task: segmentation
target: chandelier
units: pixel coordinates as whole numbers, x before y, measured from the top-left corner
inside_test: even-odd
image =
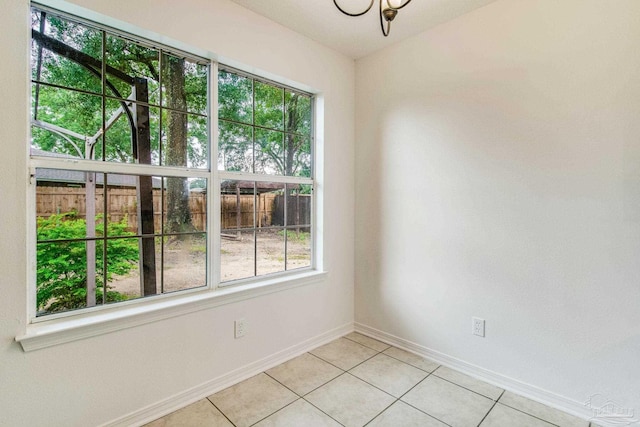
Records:
[[[379,0],[379,11],[380,23],[382,32],[385,37],[389,35],[391,23],[397,15],[398,11],[410,3],[413,0],[400,0],[401,2],[398,6],[394,6],[391,4],[391,0]],[[369,6],[363,11],[358,13],[354,13],[346,11],[338,4],[338,0],[333,0],[336,7],[344,14],[353,17],[361,16],[367,13],[372,7],[375,1],[376,0],[371,0]]]

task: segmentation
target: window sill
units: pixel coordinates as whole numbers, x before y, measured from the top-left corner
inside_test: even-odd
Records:
[[[125,307],[118,307],[93,313],[56,319],[50,321],[34,323],[27,326],[25,334],[15,338],[26,352],[36,350],[104,334],[149,323],[237,302],[321,281],[328,273],[319,271],[307,271],[298,274],[213,290],[207,290],[186,295],[178,295],[160,300],[152,299]]]

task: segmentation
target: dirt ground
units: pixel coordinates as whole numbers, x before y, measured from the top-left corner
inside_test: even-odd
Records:
[[[257,233],[257,251],[254,247],[254,238],[253,233],[232,234],[221,240],[221,276],[223,282],[252,277],[256,274],[261,275],[285,271],[285,241],[283,232],[262,232]],[[157,277],[158,291],[164,293],[204,286],[206,282],[206,248],[203,239],[169,242],[165,244],[164,259],[164,273],[161,281],[159,267]],[[287,244],[286,271],[311,266],[311,244],[308,234],[291,232]],[[109,284],[112,289],[133,298],[140,297],[140,274],[136,271],[127,276],[118,278]],[[156,254],[156,262],[160,265],[160,248]],[[254,257],[257,252],[257,260],[254,267]],[[163,286],[161,291],[160,286],[162,281]]]

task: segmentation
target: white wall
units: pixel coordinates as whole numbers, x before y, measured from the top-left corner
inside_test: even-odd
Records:
[[[564,0],[513,1],[501,0],[356,62],[356,322],[521,382],[582,403],[596,392],[640,413],[640,155],[640,1]],[[471,335],[471,316],[486,318],[487,337],[483,339]]]
[[[28,100],[29,3],[25,0],[3,1],[0,25],[3,35],[0,47],[0,145],[3,151],[0,160],[0,426],[87,426],[105,423],[220,377],[225,374],[345,325],[349,327],[353,322],[354,224],[354,65],[353,61],[225,0],[110,0],[74,0],[76,4],[156,33],[320,91],[325,110],[324,143],[325,178],[322,184],[324,196],[324,267],[330,274],[323,282],[92,338],[27,353],[13,339],[23,331],[27,320],[26,195],[25,186],[29,107]],[[233,340],[233,318],[246,317],[250,331],[240,340]]]

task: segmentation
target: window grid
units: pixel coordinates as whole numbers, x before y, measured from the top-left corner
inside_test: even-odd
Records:
[[[234,231],[253,233],[253,277],[245,278],[251,281],[266,276],[286,275],[293,269],[289,267],[290,230],[309,229],[309,262],[303,269],[314,268],[313,215],[315,181],[313,177],[313,136],[314,98],[311,94],[198,57],[100,24],[34,4],[32,10],[101,32],[100,80],[101,94],[79,87],[48,81],[40,76],[40,64],[37,76],[31,78],[32,86],[38,93],[41,87],[100,98],[100,133],[94,137],[94,144],[100,151],[98,160],[75,158],[70,162],[68,158],[32,151],[30,163],[32,190],[30,194],[30,203],[36,212],[38,173],[39,169],[50,169],[68,172],[103,174],[101,209],[105,217],[101,224],[101,236],[86,234],[83,238],[38,239],[36,235],[37,226],[33,229],[32,248],[39,245],[80,243],[100,245],[104,264],[108,263],[110,242],[115,243],[135,239],[154,239],[159,248],[158,297],[166,296],[165,281],[165,250],[167,239],[187,235],[204,235],[206,252],[205,287],[210,289],[237,284],[248,280],[225,282],[221,277],[221,261],[220,182],[227,180],[244,180],[253,182],[253,218],[251,227],[241,227]],[[162,184],[160,193],[160,231],[151,234],[138,231],[132,235],[120,236],[109,235],[107,215],[110,211],[108,177],[112,174],[160,177]],[[157,164],[146,164],[108,161],[108,139],[110,128],[107,105],[117,103],[125,107],[141,107],[158,110]],[[107,81],[109,62],[107,47],[107,37],[117,37],[134,44],[157,51],[158,97],[145,100],[132,99],[119,92],[112,93]],[[164,207],[166,202],[165,180],[170,178],[201,179],[206,180],[206,226],[203,232],[172,232],[165,229],[167,212]],[[171,113],[208,120],[207,128],[206,169],[165,164],[163,134],[165,121]],[[163,86],[163,63],[167,54],[177,56],[207,67],[206,88],[206,113],[185,109],[172,108],[164,102],[166,91]],[[283,145],[287,137],[309,139],[308,176],[273,175],[256,173],[256,131],[276,132],[282,135]],[[251,127],[251,141],[253,153],[252,173],[218,170],[213,161],[218,158],[218,129],[220,122]],[[225,72],[231,72],[251,79],[252,115],[250,123],[218,117],[218,67]],[[282,94],[282,129],[256,123],[256,83],[278,88]],[[259,232],[281,231],[284,245],[283,271],[260,274],[258,262],[259,250],[258,246]],[[258,187],[263,183],[280,184],[284,201],[282,226],[258,225],[259,194]],[[309,98],[309,132],[301,132],[286,128],[286,98],[288,93]],[[308,187],[310,204],[307,220],[293,225],[288,224],[289,187],[299,189]],[[32,303],[32,321],[37,322],[108,308],[104,291],[102,305],[47,313],[43,317],[36,312],[36,286],[32,287],[29,298]],[[104,267],[101,272],[102,287],[106,292],[109,279],[108,268]],[[32,116],[32,130],[40,124],[36,117]],[[126,307],[136,302],[132,300],[117,303]],[[74,138],[82,134],[68,130],[67,134]],[[36,250],[32,249],[32,258],[37,264]],[[191,292],[199,289],[189,288],[179,292]],[[47,130],[53,132],[51,125]]]
[[[233,74],[241,83],[235,84],[250,86],[251,99],[244,103],[250,105],[250,109],[243,108],[242,103],[238,106],[243,112],[228,112],[224,103],[217,108],[222,112],[218,118],[218,122],[221,127],[220,138],[224,139],[222,127],[230,124],[239,126],[245,129],[251,145],[251,170],[246,171],[225,170],[228,166],[225,159],[218,159],[219,175],[223,183],[235,182],[238,187],[243,181],[252,182],[252,224],[239,225],[229,228],[222,220],[221,229],[222,235],[235,233],[238,237],[247,232],[252,236],[252,277],[225,277],[224,266],[222,268],[221,286],[228,286],[263,275],[259,269],[260,246],[264,233],[277,232],[282,235],[282,246],[283,255],[281,271],[269,274],[277,274],[300,268],[289,264],[290,258],[290,250],[294,247],[290,236],[299,235],[301,229],[307,229],[311,239],[313,228],[310,208],[308,220],[292,224],[289,217],[290,204],[289,199],[291,193],[304,186],[308,186],[309,192],[308,200],[312,200],[314,187],[312,150],[313,142],[313,96],[264,79],[221,66],[219,72],[221,76],[220,84],[228,84],[227,80],[234,80],[228,76]],[[280,173],[276,172],[269,173],[260,170],[258,166],[258,134],[260,130],[281,134],[282,158]],[[262,225],[257,223],[259,215],[260,197],[259,184],[278,185],[281,193],[283,217],[278,225]],[[309,138],[309,176],[290,175],[286,173],[295,169],[286,163],[286,150],[287,138]],[[307,132],[295,132],[296,128],[291,129],[287,122],[287,99],[288,91],[292,94],[305,96],[309,103],[309,128]],[[279,91],[279,104],[275,109],[279,114],[280,123],[269,122],[262,124],[258,122],[257,85],[263,85],[264,90]],[[308,264],[301,268],[313,268],[313,242],[309,241]],[[225,150],[230,151],[221,140],[218,144],[219,151],[225,156]],[[236,216],[241,215],[238,200]],[[224,248],[222,248],[221,257],[224,264]],[[243,119],[233,118],[234,113]],[[248,81],[242,82],[242,77]]]
[[[97,45],[96,55],[91,59],[91,54],[84,52],[86,45],[78,45],[68,44],[68,40],[51,29],[55,23],[60,26],[56,31],[64,31],[66,24],[70,28],[77,24],[77,34],[83,35],[96,29],[92,24],[78,19],[67,20],[65,16],[49,9],[45,10],[35,5],[31,17],[39,17],[41,25],[32,26],[34,32],[45,29],[47,24],[50,28],[49,33],[41,33],[34,38],[34,44],[37,48],[39,60],[34,62],[31,67],[38,66],[36,77],[31,79],[37,100],[41,87],[51,88],[57,96],[74,96],[82,93],[97,102],[95,110],[90,110],[89,114],[98,114],[100,118],[97,132],[90,146],[82,133],[69,131],[62,127],[56,125],[57,116],[43,114],[44,119],[55,120],[51,123],[35,120],[38,109],[47,107],[46,100],[39,98],[40,104],[33,104],[33,124],[40,129],[51,132],[59,140],[58,136],[65,138],[70,144],[62,153],[66,153],[66,149],[71,149],[71,154],[55,154],[59,148],[54,144],[52,152],[40,149],[41,140],[34,134],[33,143],[38,149],[32,152],[30,163],[33,189],[32,197],[35,214],[40,218],[38,211],[38,202],[43,195],[36,196],[36,190],[42,183],[47,182],[41,171],[48,170],[52,176],[57,174],[66,178],[54,179],[58,186],[62,185],[70,191],[75,187],[86,192],[75,192],[78,206],[85,206],[85,214],[75,208],[71,210],[57,208],[57,212],[48,213],[46,218],[58,218],[63,223],[76,225],[76,217],[82,222],[78,223],[83,234],[81,237],[75,236],[56,235],[52,238],[39,236],[41,231],[39,219],[33,241],[34,253],[38,275],[36,282],[37,296],[38,308],[32,308],[34,317],[46,314],[46,319],[55,318],[86,308],[96,309],[109,303],[107,295],[110,291],[111,272],[112,260],[116,260],[116,252],[109,247],[137,241],[140,261],[138,267],[141,274],[147,268],[146,257],[156,258],[151,265],[153,269],[143,274],[157,277],[148,281],[154,285],[151,294],[158,295],[175,289],[166,289],[165,265],[167,253],[166,246],[167,239],[183,239],[192,235],[194,239],[204,238],[206,248],[210,239],[207,235],[208,224],[202,230],[186,231],[167,229],[166,210],[166,196],[170,182],[185,182],[189,179],[203,179],[205,184],[213,182],[210,165],[210,145],[209,138],[211,125],[205,121],[206,129],[199,143],[204,144],[206,168],[198,170],[188,166],[167,166],[163,156],[164,140],[169,136],[163,136],[163,119],[173,114],[181,114],[185,123],[188,116],[208,119],[208,115],[193,110],[185,103],[185,111],[164,104],[163,96],[168,89],[162,80],[164,72],[163,61],[169,51],[157,44],[144,44],[156,54],[158,102],[154,103],[151,99],[140,98],[133,95],[136,91],[134,84],[129,85],[132,95],[127,98],[118,96],[119,92],[110,95],[109,90],[118,90],[108,81],[112,76],[108,68],[112,63],[108,64],[107,39],[115,34],[110,28],[103,27],[90,35],[99,37],[100,41]],[[158,111],[157,118],[157,147],[151,146],[145,149],[150,153],[155,149],[158,153],[156,164],[117,162],[110,161],[107,152],[109,142],[107,138],[111,130],[107,105],[114,102],[121,103],[120,113],[116,113],[113,123],[123,120],[121,116],[135,116],[137,108],[142,108],[142,116],[134,117],[135,120],[151,120],[150,109],[154,108]],[[141,226],[144,222],[143,216],[148,209],[143,206],[140,198],[141,184],[135,184],[138,189],[137,204],[142,207],[137,216],[138,230],[122,236],[110,234],[109,228],[112,223],[111,216],[114,212],[111,208],[112,190],[120,187],[108,181],[112,174],[119,174],[137,182],[146,179],[150,184],[149,190],[153,195],[149,201],[159,197],[159,208],[151,208],[152,217],[147,220],[148,224],[155,223],[159,212],[159,224],[151,227],[152,233],[147,233]],[[55,269],[55,263],[61,263],[66,258],[79,267],[85,263],[83,254],[75,261],[72,254],[57,253],[56,259],[40,259],[40,249],[48,246],[55,250],[56,246],[63,248],[78,244],[86,246],[86,285],[83,285],[87,295],[86,302],[64,305],[65,296],[57,292],[54,297],[43,298],[45,308],[40,305],[40,291],[48,286],[54,288],[64,277],[82,274],[82,268],[68,267],[59,278],[40,280],[41,270],[46,273],[46,269]],[[80,69],[93,69],[93,75],[100,80],[101,94],[75,86],[72,80],[58,79],[53,83],[47,80],[51,76],[42,76],[42,54],[47,56],[46,73],[54,72],[64,65],[65,61]],[[135,147],[141,145],[140,132],[150,132],[149,124],[134,122],[129,131]],[[94,176],[101,176],[102,182],[99,187],[100,197],[93,202],[95,190],[88,191],[94,186],[98,189],[97,180],[79,182],[68,177],[80,173],[87,177]],[[186,288],[196,288],[203,285],[211,284],[205,254],[205,269],[201,280],[194,281]],[[195,72],[204,72],[204,88],[203,99],[208,100],[208,88],[210,79],[209,65]],[[77,115],[81,121],[80,107],[69,105],[66,112]],[[92,301],[91,277],[96,277],[94,288],[102,294],[96,296],[96,300]],[[192,56],[183,55],[178,61],[191,61],[203,65],[202,59],[193,60]],[[140,151],[136,152],[134,147],[134,162],[143,162]],[[140,286],[140,294],[132,298],[146,296],[146,283]],[[141,44],[137,37],[131,36],[126,38],[137,46]],[[140,86],[144,92],[149,84],[144,80]],[[100,220],[94,220],[94,212],[104,217]],[[100,261],[101,267],[92,265],[94,259]],[[188,78],[186,68],[183,68],[183,80]],[[57,304],[61,309],[50,309]],[[82,217],[91,218],[91,221],[83,220]],[[136,76],[136,71],[132,68],[132,75]],[[94,270],[98,278],[89,272]],[[89,223],[99,222],[89,227]],[[146,242],[146,252],[142,249]],[[75,197],[67,194],[67,198]],[[133,264],[125,259],[125,263]],[[136,77],[130,77],[134,82]],[[91,154],[97,148],[98,152]],[[212,196],[206,196],[207,201]],[[70,156],[74,161],[69,162]],[[99,157],[98,161],[92,159]],[[80,143],[75,143],[72,138]]]

